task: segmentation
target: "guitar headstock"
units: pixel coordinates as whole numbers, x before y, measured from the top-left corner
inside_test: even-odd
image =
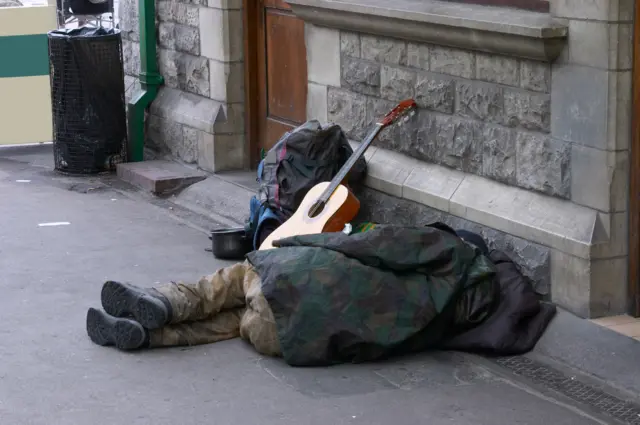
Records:
[[[385,115],[381,122],[383,128],[391,125],[401,119],[405,121],[415,114],[415,110],[417,106],[416,102],[412,99],[406,99],[398,104],[395,108]]]

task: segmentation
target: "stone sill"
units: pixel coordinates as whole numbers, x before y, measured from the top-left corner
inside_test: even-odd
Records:
[[[601,258],[606,255],[606,247],[609,239],[597,211],[563,200],[547,196],[516,187],[508,186],[488,179],[417,160],[382,148],[370,147],[364,155],[369,166],[365,185],[385,193],[419,203],[456,216],[557,250],[584,259]],[[358,147],[358,142],[351,142],[354,149]]]
[[[557,58],[564,46],[568,35],[567,23],[553,18],[548,14],[512,9],[442,2],[434,0],[355,0],[348,1],[329,0],[286,0],[298,17],[312,24],[340,29],[448,46],[550,62]]]

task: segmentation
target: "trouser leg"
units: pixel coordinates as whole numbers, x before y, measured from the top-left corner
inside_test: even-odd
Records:
[[[202,277],[196,284],[172,283],[154,288],[168,299],[172,308],[171,324],[205,320],[224,310],[232,309],[244,306],[245,302],[243,283],[246,271],[250,268],[248,261],[220,269],[213,274]]]
[[[181,323],[168,325],[160,329],[151,330],[149,334],[149,347],[189,346],[213,343],[238,337],[240,320],[245,310],[245,307],[236,308],[222,311],[212,317],[198,321]]]
[[[251,343],[260,354],[271,356],[281,356],[281,346],[278,338],[276,322],[272,311],[262,291],[260,278],[253,268],[250,268],[245,275],[243,285],[246,302],[246,309],[240,320],[240,335],[242,339]]]

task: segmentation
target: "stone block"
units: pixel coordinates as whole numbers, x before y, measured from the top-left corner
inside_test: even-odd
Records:
[[[593,318],[618,315],[627,313],[627,283],[628,261],[626,257],[595,260],[591,264],[591,285],[589,310],[589,317]]]
[[[184,62],[180,70],[184,65],[184,74],[181,74],[181,85],[185,91],[206,97],[210,97],[210,88],[209,61],[203,57],[195,57],[188,55],[183,55],[179,58]],[[182,83],[183,78],[184,83]]]
[[[138,43],[126,40],[122,40],[123,58],[123,68],[126,75],[134,76],[137,77],[140,72],[140,64],[139,45]]]
[[[551,68],[548,63],[526,60],[522,60],[520,63],[520,86],[524,89],[537,92],[549,93],[551,85]]]
[[[407,65],[407,45],[405,41],[388,38],[362,34],[361,37],[361,58],[381,63],[396,65]]]
[[[570,144],[554,139],[542,134],[518,132],[516,137],[517,155],[517,184],[522,187],[538,191],[550,195],[566,198],[570,198],[571,176],[571,148]]]
[[[200,44],[200,54],[210,59],[214,59],[223,62],[234,62],[243,60],[243,19],[241,10],[228,10],[209,8],[200,8],[199,16]]]
[[[205,171],[212,173],[216,172],[214,135],[197,129],[189,129],[194,131],[191,135],[196,138],[198,153],[198,167]]]
[[[222,102],[231,103],[244,102],[245,93],[244,88],[244,62],[238,62],[228,63],[214,60],[209,60],[210,92],[210,97],[215,100]]]
[[[192,152],[189,152],[189,148],[184,146],[184,140],[183,127],[180,123],[154,115],[150,115],[146,121],[147,131],[147,137],[146,144],[153,149],[165,153],[169,153],[175,157],[185,160],[185,162],[194,162]],[[185,157],[181,156],[184,152]]]
[[[200,45],[199,32],[198,28],[177,24],[175,26],[175,50],[191,54],[196,56],[200,55]]]
[[[161,73],[165,79],[165,85],[172,88],[176,88],[202,96],[209,97],[210,93],[209,61],[203,57],[190,55],[170,50],[163,50],[161,49],[159,53],[159,68]]]
[[[167,120],[201,130],[208,133],[214,133],[214,125],[218,122],[226,120],[226,116],[221,103],[210,99],[164,86],[160,89],[156,98],[152,104],[150,109],[150,113]]]
[[[363,95],[331,87],[328,87],[328,121],[340,125],[345,133],[348,137],[360,141],[364,136],[366,131],[367,117],[366,109],[367,103],[366,97]]]
[[[590,66],[598,68],[607,69],[609,64],[609,58],[608,39],[609,33],[608,28],[609,24],[604,22],[599,22],[576,20],[571,20],[569,23],[569,30],[570,36],[568,40],[569,52],[569,60],[572,64]]]
[[[504,120],[504,112],[503,89],[500,87],[492,84],[475,82],[459,81],[456,86],[457,95],[456,100],[456,113],[461,116],[495,123],[502,123]]]
[[[585,259],[590,259],[592,244],[602,241],[594,237],[594,230],[599,224],[600,219],[597,212],[589,208],[577,205],[569,201],[493,181],[485,178],[472,175],[467,175],[450,200],[450,212],[455,215],[521,238]]]
[[[627,256],[629,249],[629,217],[627,212],[618,212],[614,213],[598,213],[599,219],[598,226],[594,231],[594,237],[598,242],[593,245],[591,249],[591,258],[596,259],[600,259]]]
[[[439,164],[443,164],[444,146],[444,138],[441,132],[441,128],[442,120],[436,122],[436,115],[420,108],[415,116],[409,123],[409,127],[413,129],[413,133],[410,137],[404,138],[405,142],[398,151],[405,153],[410,156],[425,161]]]
[[[219,172],[223,171],[243,169],[245,160],[245,142],[244,135],[222,134],[213,135],[208,133],[198,132],[199,166],[210,172]]]
[[[315,84],[316,83],[308,83],[307,98],[307,120],[316,119],[321,123],[325,123],[328,121],[327,110],[328,109],[327,86]]]
[[[403,141],[408,142],[409,138],[402,138],[401,125],[393,125],[380,132],[372,144],[375,146],[380,146],[394,151],[404,152],[405,144],[402,143]],[[370,126],[377,122],[392,109],[395,107],[396,103],[385,99],[371,97],[367,97],[367,116],[366,125]]]
[[[464,78],[470,79],[475,77],[474,72],[475,55],[471,52],[458,49],[439,46],[432,46],[430,50],[430,71],[435,72],[442,73]]]
[[[413,167],[407,163],[415,163],[405,156],[388,151],[377,157],[377,153],[381,150],[377,150],[372,156],[368,162],[368,169],[365,184],[370,187],[398,197],[402,197],[403,187]]]
[[[343,57],[341,65],[341,79],[340,86],[355,92],[370,95],[379,96],[381,80],[380,64],[349,57]]]
[[[414,97],[414,92],[416,84],[416,72],[387,65],[383,65],[381,68],[380,78],[381,78],[380,89],[381,97],[395,102]]]
[[[516,185],[516,165],[517,161],[515,137],[514,131],[500,126],[487,125],[484,129],[483,134],[483,142],[482,175],[510,185]]]
[[[437,74],[422,72],[418,72],[416,81],[415,94],[415,100],[419,107],[449,114],[453,114],[455,103],[455,84],[453,79]]]
[[[464,173],[444,167],[435,165],[423,166],[417,165],[412,169],[403,185],[402,198],[412,201],[427,205],[442,211],[448,211],[449,204],[449,200],[457,188],[464,178]]]
[[[125,95],[125,103],[129,103],[134,94],[140,87],[139,81],[136,77],[125,75],[124,79]]]
[[[180,88],[180,71],[179,66],[180,62],[178,59],[179,53],[173,50],[159,49],[157,54],[158,58],[158,65],[160,74],[163,76],[165,86],[176,89]]]
[[[534,94],[524,91],[504,90],[504,124],[513,127],[518,126],[528,130],[550,132],[551,110],[551,105],[550,96],[545,94]]]
[[[208,5],[208,7],[213,8],[221,9],[240,10],[242,9],[243,1],[244,0],[201,0],[203,5],[204,4]]]
[[[171,1],[162,0],[157,2],[157,10],[158,20],[161,22],[169,22],[196,27],[199,25],[199,8],[193,5]]]
[[[503,56],[481,53],[476,53],[476,78],[479,80],[518,87],[519,83],[519,61],[514,58]]]
[[[161,22],[158,26],[158,44],[161,48],[175,50],[175,24],[171,22]]]
[[[634,0],[554,0],[549,3],[551,7],[550,11],[552,15],[562,18],[571,18],[602,21],[624,21],[629,22],[633,20],[633,12]]]
[[[608,122],[607,137],[609,141],[607,145],[611,150],[625,150],[629,149],[631,142],[632,118],[633,111],[632,104],[633,87],[632,82],[632,71],[621,71],[619,72],[612,72],[608,74],[609,84],[609,101]]]
[[[216,119],[213,133],[217,135],[220,134],[243,134],[245,127],[245,111],[244,104],[238,103],[233,104],[222,104],[221,112]]]
[[[198,139],[200,131],[192,128],[187,127],[183,127],[183,140],[182,144],[178,147],[177,152],[173,155],[183,160],[183,161],[187,163],[196,163],[198,159]]]
[[[551,135],[556,138],[604,150],[615,148],[615,140],[608,140],[609,98],[609,76],[607,71],[582,66],[566,65],[553,65],[552,74],[551,108],[554,112],[551,121]]]
[[[357,33],[345,31],[340,31],[340,50],[343,55],[359,58],[361,57],[361,50],[360,35]]]
[[[137,0],[120,0],[118,7],[119,25],[123,40],[135,41],[139,41],[139,25],[138,4]]]
[[[162,0],[156,2],[156,9],[157,17],[158,21],[163,22],[174,22],[173,9],[173,5],[174,3],[170,0],[166,1]]]
[[[430,68],[429,62],[430,58],[430,46],[426,44],[408,43],[407,50],[407,65],[411,67],[417,68],[428,71]]]
[[[167,49],[173,49],[177,51],[188,53],[197,56],[200,54],[199,36],[199,32],[197,28],[168,22],[160,22],[158,30],[158,42],[161,47]]]
[[[482,133],[482,124],[476,121],[438,115],[435,117],[436,137],[438,147],[442,155],[441,160],[444,165],[469,173],[476,174],[480,174],[482,170],[483,144]]]
[[[408,126],[401,126],[397,124],[387,128],[380,132],[373,144],[393,151],[406,153],[412,156],[415,156],[414,150],[412,144],[413,137],[412,128]],[[369,97],[367,100],[367,117],[366,124],[368,128],[380,120],[398,104],[398,103],[379,98]]]
[[[159,160],[130,163],[117,164],[117,174],[119,178],[127,182],[156,194],[167,194],[186,187],[192,184],[205,179],[206,175],[205,173],[182,166],[174,162]]]
[[[624,70],[631,70],[633,67],[633,24],[611,24],[609,27],[609,69]]]
[[[579,258],[554,250],[551,255],[551,278],[554,283],[551,288],[552,301],[562,306],[578,316],[586,318],[595,318],[626,313],[627,258],[606,259],[591,261]]]
[[[628,202],[628,189],[629,157],[627,151],[604,151],[574,144],[571,153],[571,174],[572,178],[571,191],[571,201],[605,212],[614,211],[626,211]]]
[[[308,80],[314,83],[337,87],[340,87],[341,81],[341,73],[340,52],[341,46],[339,30],[316,26],[305,22],[305,39],[307,55],[307,66]]]
[[[589,308],[590,300],[590,288],[591,272],[590,261],[585,259],[576,257],[556,250],[552,250],[551,255],[551,281],[554,282],[551,287],[551,300],[555,303],[560,305],[577,315],[584,318],[590,316]],[[556,282],[561,282],[561,284],[554,284]]]

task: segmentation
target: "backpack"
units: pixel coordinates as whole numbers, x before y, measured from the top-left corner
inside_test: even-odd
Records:
[[[267,221],[280,225],[296,211],[308,191],[317,184],[332,179],[354,152],[345,134],[339,125],[332,124],[324,127],[316,120],[310,120],[284,134],[259,163],[257,172],[258,192],[251,201],[249,219],[245,227],[248,236],[254,238],[254,250],[260,246],[257,239],[261,226]],[[360,183],[366,175],[367,166],[365,160],[361,156],[352,168],[347,177],[348,184]]]

